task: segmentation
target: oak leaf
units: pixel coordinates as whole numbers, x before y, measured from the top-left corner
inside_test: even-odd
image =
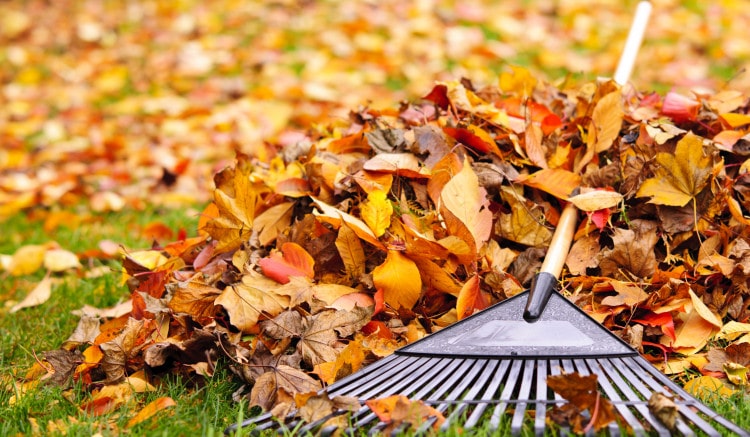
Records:
[[[414,262],[409,258],[398,251],[394,250],[389,250],[385,261],[374,269],[372,273],[373,277],[373,281],[376,287],[383,290],[385,302],[390,306],[396,309],[402,308],[402,307],[411,309],[415,305],[421,294],[422,288],[422,283],[419,270]]]
[[[674,154],[663,152],[657,154],[655,160],[658,165],[654,171],[654,177],[646,180],[642,183],[636,195],[640,197],[651,196],[650,203],[673,206],[684,206],[698,195],[706,185],[711,174],[711,157],[704,154],[702,139],[692,133],[688,133],[677,144]]]
[[[217,210],[217,216],[203,224],[201,231],[205,231],[215,240],[219,242],[215,250],[221,253],[235,250],[244,242],[248,240],[253,230],[253,224],[257,210],[262,200],[261,195],[268,192],[268,188],[264,183],[255,181],[250,178],[253,170],[248,158],[240,154],[236,167],[228,167],[215,175],[214,204]]]

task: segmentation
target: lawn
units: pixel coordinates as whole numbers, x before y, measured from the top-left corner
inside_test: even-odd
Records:
[[[60,349],[76,331],[83,307],[102,310],[129,303],[135,290],[154,292],[137,274],[160,270],[150,256],[165,252],[175,264],[167,273],[184,281],[208,235],[218,244],[213,264],[250,265],[267,275],[258,259],[274,260],[276,235],[253,248],[235,246],[211,219],[230,214],[232,208],[206,209],[221,191],[235,200],[234,173],[213,179],[241,153],[253,157],[250,191],[258,189],[258,211],[294,204],[294,217],[302,219],[311,201],[301,200],[300,173],[311,172],[302,143],[325,149],[335,143],[342,160],[362,150],[351,127],[389,118],[429,93],[436,81],[496,86],[515,67],[558,90],[590,92],[586,85],[614,71],[636,2],[547,1],[399,2],[184,1],[169,3],[148,0],[63,3],[13,0],[4,2],[0,26],[0,229],[0,435],[219,435],[238,418],[258,412],[248,386],[229,369],[234,363],[224,354],[167,371],[144,366],[140,354],[125,358],[128,380],[112,381],[86,351],[94,337],[66,349],[75,352],[70,378],[55,378],[45,352]],[[663,230],[656,248],[664,274],[691,269],[700,291],[738,287],[739,280],[720,269],[742,258],[731,251],[733,236],[747,237],[743,220],[745,154],[732,148],[746,132],[747,98],[750,87],[750,44],[745,36],[750,14],[747,2],[679,2],[653,1],[655,12],[631,82],[644,102],[650,97],[657,110],[669,91],[701,104],[684,103],[691,128],[723,147],[701,168],[714,185],[698,185],[687,195],[711,223],[689,218],[689,231]],[[354,192],[353,184],[323,160],[314,183],[326,187],[330,201],[343,193],[359,215],[359,202],[397,211],[423,224],[435,215],[407,184],[393,189],[388,202]],[[374,303],[374,284],[387,282],[376,267],[393,259],[383,251],[370,250],[364,279],[351,280],[356,263],[316,259],[316,284],[347,285]],[[631,212],[683,227],[663,211],[675,204],[662,202],[658,213],[634,201],[613,209],[609,224],[602,225],[601,251],[609,250]],[[412,297],[385,296],[390,309],[410,300],[408,312],[386,312],[377,319],[394,332],[395,343],[414,340],[419,290]],[[728,396],[707,398],[706,403],[744,428],[750,430],[750,409],[744,384],[728,384]],[[692,360],[669,349],[670,357],[687,367],[673,376],[682,384],[698,377],[710,349],[725,351],[737,337],[708,340]],[[254,342],[265,315],[221,330],[238,348]],[[201,272],[212,289],[241,282],[242,269],[219,267]],[[196,312],[193,323],[153,316],[154,332],[190,331],[210,324]],[[747,324],[746,314],[717,299],[709,306],[724,327],[730,320]],[[623,330],[637,310],[620,308],[600,317],[610,329]],[[735,210],[709,208],[708,191],[740,199]],[[470,265],[453,257],[450,262],[457,290],[470,279]],[[527,171],[541,163],[530,156],[516,156],[512,148],[502,150],[515,168]],[[525,188],[549,210],[540,220],[556,220],[550,196],[537,186]],[[730,110],[738,117],[719,123],[722,104],[711,98],[724,90],[723,98],[741,101]],[[479,143],[498,126],[480,121],[468,127]],[[454,310],[450,319],[422,315],[423,325],[442,326],[457,317]],[[249,241],[251,234],[235,216],[227,226]],[[725,257],[703,261],[704,242]],[[492,207],[495,214],[506,213],[511,201],[504,197]],[[643,334],[655,344],[662,332],[650,325]],[[455,305],[454,297],[436,299],[433,307]],[[526,88],[522,81],[502,89],[510,94]],[[384,241],[400,231],[392,227],[378,232]],[[529,240],[508,245],[517,257]],[[658,128],[674,113],[648,119]],[[33,292],[42,296],[38,302],[18,306]],[[724,370],[702,372],[727,382]],[[296,233],[313,232],[310,224],[293,227]],[[485,298],[477,285],[474,305]],[[585,131],[589,117],[575,118]],[[194,248],[179,246],[178,241],[195,241]],[[577,284],[591,294],[591,285],[583,280]],[[554,92],[543,92],[551,109]],[[296,312],[315,311],[305,302]],[[718,126],[730,133],[716,139]],[[672,241],[683,250],[670,252]],[[629,284],[644,280],[630,275]]]

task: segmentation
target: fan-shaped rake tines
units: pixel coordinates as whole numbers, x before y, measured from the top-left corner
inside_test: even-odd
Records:
[[[554,429],[551,417],[569,401],[552,389],[549,377],[558,377],[576,388],[572,378],[596,375],[596,386],[590,390],[601,403],[601,407],[588,408],[581,414],[582,424],[595,423],[607,400],[618,417],[599,432],[610,435],[692,435],[697,432],[720,436],[720,429],[732,435],[748,436],[747,432],[702,404],[661,373],[629,346],[556,292],[552,295],[545,315],[534,324],[513,320],[523,309],[525,293],[494,306],[399,350],[393,354],[331,385],[324,390],[330,399],[340,396],[356,397],[363,406],[356,412],[337,412],[311,423],[303,423],[294,416],[280,422],[267,414],[247,421],[239,426],[254,425],[256,430],[271,429],[285,430],[298,434],[313,431],[318,434],[334,415],[349,414],[345,428],[360,435],[363,428],[373,435],[385,430],[392,431],[393,425],[382,421],[365,402],[400,395],[433,408],[434,417],[424,417],[424,422],[404,421],[396,433],[413,424],[417,433],[439,426],[444,429],[455,427],[466,429],[495,430],[516,435],[526,431],[540,436]],[[649,407],[649,401],[655,393],[663,394],[673,402],[673,412]]]

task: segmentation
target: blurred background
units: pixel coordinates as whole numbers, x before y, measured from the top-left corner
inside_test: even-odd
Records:
[[[365,104],[378,109],[396,107],[400,101],[426,95],[435,81],[468,78],[480,85],[493,84],[509,64],[525,66],[536,75],[560,86],[579,84],[614,71],[637,1],[628,0],[502,0],[254,1],[250,0],[112,1],[54,1],[12,0],[2,2],[0,18],[0,218],[34,205],[76,204],[84,198],[96,210],[116,210],[126,205],[137,207],[143,202],[172,205],[206,201],[210,194],[211,174],[233,157],[235,149],[257,154],[265,141],[284,145],[304,138],[304,133],[325,123],[345,121],[349,111]],[[631,81],[642,91],[750,89],[750,38],[750,1],[695,1],[655,0],[651,22]]]

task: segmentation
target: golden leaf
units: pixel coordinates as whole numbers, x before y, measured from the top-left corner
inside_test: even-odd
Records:
[[[372,273],[375,287],[384,291],[384,298],[386,303],[393,308],[398,309],[402,307],[411,308],[415,305],[421,293],[422,283],[419,270],[414,262],[400,252],[393,250],[389,250],[385,262],[374,269]]]
[[[475,249],[481,248],[487,240],[492,230],[492,214],[488,207],[489,203],[487,199],[485,190],[479,186],[478,179],[467,158],[465,159],[461,170],[445,184],[441,192],[440,197],[444,207],[463,223],[472,236]]]
[[[579,162],[576,163],[575,172],[579,173],[593,158],[597,154],[607,150],[611,147],[615,139],[619,136],[619,132],[621,128],[624,114],[621,94],[619,90],[608,93],[598,101],[593,111],[590,123],[588,127],[587,145],[585,153]]]
[[[222,305],[229,315],[231,324],[244,332],[251,331],[256,325],[261,314],[277,315],[288,307],[290,300],[288,296],[278,294],[276,291],[279,285],[276,281],[257,275],[245,275],[241,283],[227,287],[215,301],[215,305]]]
[[[495,230],[503,237],[521,244],[534,247],[541,246],[549,242],[552,236],[552,231],[541,224],[546,220],[543,213],[540,209],[530,206],[522,196],[514,191],[512,188],[503,186],[501,193],[503,200],[509,204],[511,208],[511,213],[507,214],[500,214],[495,226]]]
[[[698,194],[705,186],[711,173],[711,156],[704,156],[701,138],[689,132],[677,144],[674,154],[663,152],[657,154],[655,160],[658,165],[655,170],[655,176],[643,182],[637,193],[638,197],[652,196],[650,203],[673,206],[684,206]]]
[[[176,406],[178,404],[170,397],[160,397],[149,403],[132,418],[127,423],[126,427],[130,428],[151,418],[158,412],[167,408]]]
[[[390,224],[391,216],[393,212],[393,207],[388,199],[386,191],[376,190],[369,193],[366,200],[360,207],[360,212],[361,216],[364,221],[377,237],[382,236]]]
[[[294,202],[285,202],[274,206],[266,210],[253,220],[253,230],[258,233],[258,241],[261,246],[265,246],[269,244],[277,238],[278,234],[289,226],[291,222]]]
[[[354,231],[346,224],[342,224],[339,230],[335,243],[338,252],[344,264],[347,274],[352,278],[360,278],[365,272],[365,264],[366,260],[364,250],[361,242]]]

